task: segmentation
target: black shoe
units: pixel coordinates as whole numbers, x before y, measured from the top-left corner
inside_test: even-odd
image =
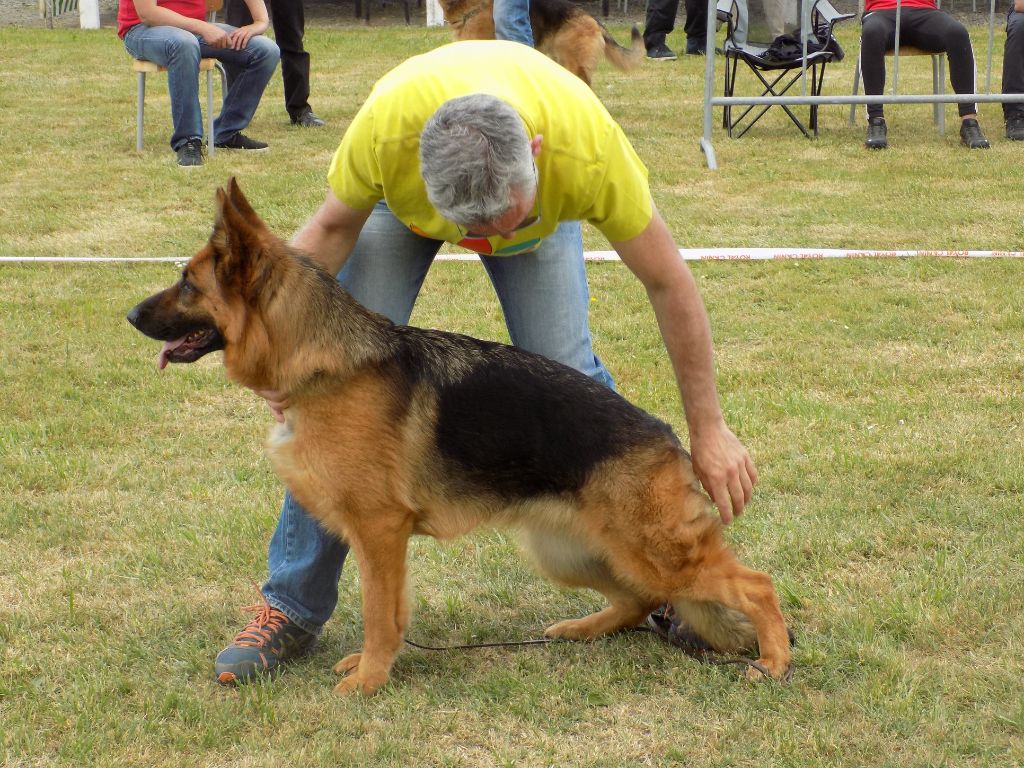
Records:
[[[676,54],[664,44],[661,44],[647,51],[647,58],[652,60],[661,61],[673,61],[677,60]]]
[[[1006,138],[1015,141],[1024,141],[1024,115],[1018,115],[1007,118],[1006,123]]]
[[[686,55],[702,56],[706,55],[706,49],[699,38],[688,38],[686,46]]]
[[[960,130],[961,143],[971,149],[983,149],[990,148],[990,144],[981,131],[980,126],[977,120],[973,118],[962,120]]]
[[[219,149],[233,149],[259,151],[269,149],[267,143],[252,139],[239,132],[226,141],[215,142],[215,147]]]
[[[318,116],[308,107],[298,115],[291,118],[291,124],[303,127],[321,127],[325,125],[325,121]]]
[[[222,684],[247,683],[259,677],[272,677],[279,672],[282,663],[303,655],[311,649],[317,637],[293,624],[282,612],[271,607],[264,599],[264,603],[247,609],[258,613],[235,638],[233,642],[218,654],[215,665],[215,677]]]
[[[190,138],[176,150],[178,165],[182,167],[194,167],[203,165],[203,143],[201,138]]]
[[[887,148],[887,129],[884,117],[871,117],[868,122],[868,130],[865,142],[865,147],[872,149],[883,149]]]

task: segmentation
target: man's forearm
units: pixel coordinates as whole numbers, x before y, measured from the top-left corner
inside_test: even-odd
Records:
[[[676,285],[647,290],[682,398],[689,430],[694,436],[710,429],[718,429],[723,421],[715,380],[711,333],[704,306],[692,277],[684,266],[686,274]]]
[[[355,245],[364,224],[371,212],[351,208],[338,200],[330,191],[327,198],[316,213],[295,235],[290,242],[292,246],[308,254],[330,273],[336,275],[344,264]]]
[[[720,512],[724,524],[742,513],[751,496],[757,477],[756,469],[747,451],[724,422],[715,384],[714,365],[709,321],[695,281],[659,214],[654,210],[652,220],[645,231],[632,240],[613,244],[624,261],[645,286],[657,319],[682,397],[688,426],[694,471]]]
[[[721,426],[722,418],[715,383],[711,333],[704,305],[691,272],[679,255],[677,247],[657,212],[645,232],[632,240],[613,244],[625,263],[643,283],[655,313],[681,394],[689,428],[693,432]]]

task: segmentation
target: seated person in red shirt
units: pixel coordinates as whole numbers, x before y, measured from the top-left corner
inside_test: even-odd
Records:
[[[236,68],[241,74],[233,80],[225,95],[221,112],[214,122],[214,147],[227,149],[263,150],[268,144],[244,136],[241,131],[248,126],[280,58],[279,49],[275,42],[263,36],[269,25],[267,8],[262,0],[245,0],[254,20],[252,24],[239,28],[224,24],[213,24],[206,22],[206,0],[119,0],[118,33],[132,57],[153,62],[167,69],[173,128],[170,143],[181,167],[202,165],[203,122],[199,97],[198,75],[200,58],[215,58]]]

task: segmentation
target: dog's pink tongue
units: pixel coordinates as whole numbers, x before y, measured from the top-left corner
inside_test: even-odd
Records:
[[[165,342],[163,347],[160,352],[158,360],[158,369],[162,370],[167,366],[169,353],[181,346],[184,342],[186,337],[183,337],[175,341]]]

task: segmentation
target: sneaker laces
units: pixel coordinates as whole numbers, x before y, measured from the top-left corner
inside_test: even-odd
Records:
[[[262,648],[266,646],[271,642],[273,634],[282,629],[283,625],[291,623],[287,616],[282,612],[271,606],[257,586],[256,588],[262,599],[262,603],[243,607],[243,611],[257,613],[235,637],[234,645]]]

